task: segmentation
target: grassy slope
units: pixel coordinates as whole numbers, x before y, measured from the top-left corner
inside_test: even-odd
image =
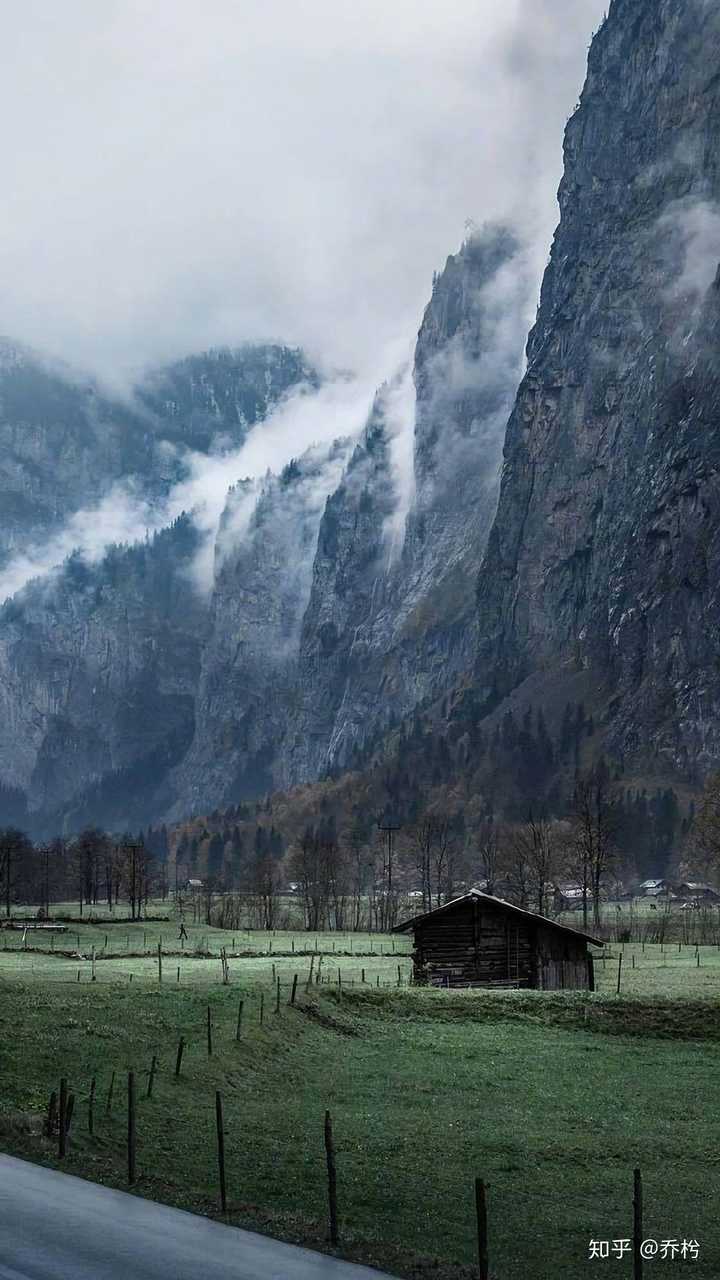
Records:
[[[206,1212],[216,1212],[214,1089],[223,1090],[231,1220],[324,1248],[325,1216],[322,1122],[325,1106],[332,1110],[336,1134],[344,1250],[402,1275],[466,1277],[473,1262],[472,1178],[479,1172],[489,1181],[494,1273],[501,1280],[531,1277],[576,1280],[599,1265],[585,1262],[589,1237],[614,1238],[629,1234],[632,1164],[642,1164],[646,1186],[646,1235],[697,1237],[704,1249],[691,1274],[707,1280],[720,1274],[720,1239],[714,1207],[720,1169],[720,1119],[716,1102],[720,1080],[720,1020],[713,1002],[526,993],[324,992],[274,1015],[266,986],[264,1027],[258,1026],[259,986],[182,990],[151,984],[28,982],[3,982],[0,1003],[0,1140],[6,1149],[50,1160],[54,1149],[31,1133],[62,1070],[78,1093],[68,1169],[120,1186],[124,1185],[122,1078],[110,1120],[102,1113],[110,1070],[143,1072],[156,1051],[162,1065],[152,1101],[141,1099],[139,1125],[139,1192]],[[85,1134],[87,1086],[96,1072],[101,1096],[94,1140]],[[216,1053],[208,1062],[203,1035],[207,1001],[213,1008]],[[178,1034],[190,1041],[181,1081],[171,1078]],[[233,1040],[239,994],[246,998],[242,1043]],[[603,1277],[628,1275],[628,1263],[603,1262]]]

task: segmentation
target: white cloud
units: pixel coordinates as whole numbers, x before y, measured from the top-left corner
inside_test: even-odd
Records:
[[[278,473],[291,458],[300,456],[313,446],[326,446],[338,439],[358,434],[364,425],[372,399],[373,385],[354,378],[344,377],[322,385],[317,392],[301,387],[284,399],[265,421],[256,425],[241,448],[212,455],[186,454],[187,477],[173,488],[164,503],[152,507],[135,493],[131,483],[115,485],[98,505],[75,512],[60,532],[44,543],[28,547],[0,572],[0,601],[21,589],[31,579],[49,573],[76,549],[90,563],[98,561],[110,543],[133,542],[173,521],[182,511],[191,512],[202,535],[202,545],[193,569],[193,581],[204,592],[212,587],[216,536],[230,487],[242,479],[257,481],[248,488],[247,499],[236,506],[233,521],[226,531],[225,539],[242,536],[254,505],[260,483],[268,469]],[[313,481],[315,503],[323,485],[329,494],[339,478],[341,464],[337,460]]]
[[[716,278],[720,264],[720,206],[714,202],[692,198],[672,202],[659,221],[659,227],[671,237],[668,249],[669,268],[673,277],[666,290],[666,295],[673,300],[687,299],[695,306],[700,302]]]
[[[0,210],[0,276],[4,331],[106,376],[219,343],[269,337],[303,345],[324,364],[390,373],[389,347],[404,345],[428,295],[431,275],[461,238],[464,220],[513,216],[534,234],[539,269],[544,261],[556,216],[554,193],[560,174],[562,129],[583,80],[586,46],[607,0],[305,0],[210,0],[200,8],[189,0],[67,0],[53,8],[41,0],[28,0],[4,12],[0,117],[3,123],[3,201]]]

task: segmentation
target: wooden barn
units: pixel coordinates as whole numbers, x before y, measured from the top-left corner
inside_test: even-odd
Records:
[[[394,933],[412,932],[414,936],[414,978],[416,982],[453,987],[510,985],[547,990],[568,989],[594,989],[593,959],[587,945],[603,946],[601,942],[589,935],[476,890],[471,891],[430,912],[413,918],[396,927]]]

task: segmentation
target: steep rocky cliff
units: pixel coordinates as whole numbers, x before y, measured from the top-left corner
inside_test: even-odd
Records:
[[[525,681],[539,699],[548,680],[569,682],[585,672],[605,747],[629,770],[695,777],[720,759],[720,478],[720,276],[720,160],[716,143],[720,129],[720,13],[717,6],[694,0],[615,0],[590,52],[587,83],[565,137],[565,175],[559,193],[561,217],[528,350],[528,368],[509,424],[499,506],[479,584],[478,692],[487,709]]]
[[[39,831],[74,829],[86,822],[122,823],[129,814],[138,823],[152,817],[168,802],[161,789],[166,773],[188,749],[194,726],[194,697],[199,677],[201,646],[206,629],[206,607],[191,587],[188,571],[199,541],[192,522],[184,517],[146,543],[111,549],[100,564],[91,567],[75,556],[56,574],[32,584],[0,608],[0,776],[5,784],[26,794],[33,824]]]
[[[176,800],[170,814],[177,817],[272,790],[277,757],[298,692],[297,658],[301,626],[310,593],[313,561],[325,499],[338,482],[348,451],[347,442],[340,441],[328,450],[316,448],[288,464],[278,476],[267,475],[259,493],[253,484],[238,484],[228,498],[216,544],[214,585],[195,705],[195,731],[190,749],[171,780]]]
[[[192,517],[184,516],[150,540],[112,548],[95,564],[75,553],[61,568],[29,583],[0,607],[0,823],[13,819],[23,796],[34,830],[72,829],[86,821],[118,825],[146,822],[170,807],[175,796],[166,779],[192,745],[203,648],[209,632],[209,601],[195,590],[193,570],[201,545]],[[280,347],[249,347],[197,356],[152,375],[137,396],[139,407],[132,411],[100,399],[93,384],[72,382],[66,370],[51,370],[36,357],[6,345],[0,370],[0,486],[4,485],[1,527],[9,552],[48,535],[82,505],[93,506],[115,481],[134,482],[135,490],[160,500],[173,481],[182,477],[186,452],[239,446],[250,428],[297,382],[318,382],[301,353]],[[12,500],[13,493],[26,495],[24,504]]]
[[[448,689],[472,666],[475,649],[475,582],[496,504],[504,428],[521,373],[527,309],[532,288],[522,247],[507,228],[489,226],[471,236],[436,280],[417,340],[412,378],[385,387],[378,395],[368,427],[339,488],[328,503],[320,529],[312,589],[301,637],[296,703],[274,776],[282,786],[315,777],[325,769],[350,765],[359,751],[412,709]],[[413,428],[414,448],[411,461],[398,456],[399,435]]]

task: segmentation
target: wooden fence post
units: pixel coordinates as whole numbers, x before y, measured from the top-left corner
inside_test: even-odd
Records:
[[[161,944],[162,943],[158,942],[157,952],[158,972],[158,980],[159,984],[162,984],[162,955]]]
[[[485,1182],[481,1179],[475,1178],[475,1195],[477,1230],[479,1273],[479,1280],[489,1280],[487,1210]]]
[[[236,1041],[240,1041],[241,1033],[243,1010],[244,1001],[241,999],[239,1002],[236,1035]]]
[[[208,1057],[212,1057],[212,1035],[211,1012],[210,1006],[208,1004],[207,1011],[207,1051]]]
[[[94,1132],[94,1107],[96,1088],[96,1079],[94,1076],[91,1081],[89,1098],[88,1113],[88,1131],[90,1136],[93,1136]]]
[[[181,1037],[178,1044],[175,1069],[175,1078],[178,1078],[180,1074],[182,1060],[185,1044],[184,1037]]]
[[[291,996],[289,1002],[291,1006],[295,1004],[298,976],[296,973],[293,978]]]
[[[106,1102],[106,1113],[108,1116],[111,1112],[112,1101],[115,1081],[115,1071],[113,1070],[111,1075],[111,1079]]]
[[[619,995],[621,990],[621,978],[623,957],[621,953],[618,959],[617,989],[617,995]]]
[[[278,975],[276,986],[276,999],[275,1012],[279,1014],[280,1006],[280,979]]]
[[[148,1100],[152,1097],[153,1087],[157,1064],[157,1059],[156,1055],[153,1055],[151,1065],[148,1082],[147,1095]]]
[[[70,1128],[74,1111],[75,1097],[74,1093],[71,1092],[68,1097],[66,1112],[65,1127],[66,1135],[69,1135]]]
[[[337,1189],[335,1155],[332,1130],[332,1124],[330,1112],[326,1109],[324,1128],[324,1134],[328,1180],[329,1221],[330,1231],[330,1241],[333,1246],[338,1246],[337,1196]]]
[[[47,1137],[52,1137],[57,1118],[57,1093],[53,1090],[50,1096],[45,1128]]]
[[[127,1147],[128,1183],[133,1184],[136,1178],[136,1103],[134,1074],[131,1070],[128,1074],[128,1114]]]
[[[61,1078],[60,1085],[59,1120],[59,1124],[58,1133],[59,1137],[58,1146],[58,1159],[64,1159],[66,1152],[66,1125],[67,1103],[67,1082],[65,1078]]]
[[[221,1093],[216,1090],[216,1119],[219,1173],[220,1177],[221,1207],[224,1215],[227,1211],[224,1136],[222,1099]]]
[[[261,1026],[263,1025],[264,1009],[264,994],[262,991],[260,994],[259,1025]]]
[[[643,1240],[643,1204],[642,1177],[640,1169],[634,1169],[633,1225],[633,1280],[642,1280],[643,1264],[641,1247]]]

